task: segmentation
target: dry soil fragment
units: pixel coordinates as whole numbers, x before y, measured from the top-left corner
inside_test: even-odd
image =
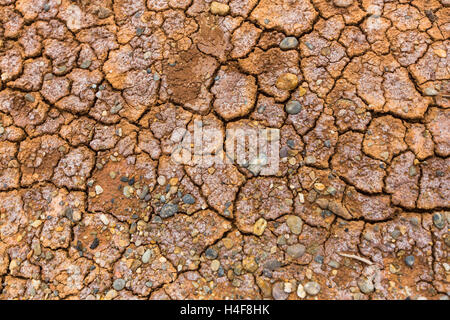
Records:
[[[202,193],[207,199],[209,205],[220,213],[226,217],[233,217],[234,207],[234,201],[239,188],[244,182],[244,177],[232,164],[217,164],[208,168],[204,168],[185,166],[186,173],[190,176],[194,183],[201,186]]]
[[[391,165],[388,169],[388,175],[386,179],[386,191],[392,194],[392,200],[393,204],[409,208],[414,208],[419,191],[418,183],[420,174],[419,167],[414,165],[415,155],[409,151],[394,158]]]
[[[25,140],[20,145],[18,156],[18,159],[21,164],[22,178],[22,184],[29,185],[35,182],[50,180],[53,174],[54,169],[63,155],[68,152],[68,145],[60,138],[56,136],[43,136],[37,138]]]
[[[425,118],[426,125],[435,143],[435,151],[439,156],[446,157],[450,156],[450,110],[448,109],[431,108]]]
[[[257,21],[259,25],[263,26],[264,28],[281,30],[289,35],[299,36],[303,33],[311,29],[312,23],[318,14],[309,0],[301,0],[293,2],[286,0],[277,0],[273,1],[269,0],[262,0],[252,12],[250,18]]]
[[[351,215],[342,203],[343,196],[346,186],[343,181],[329,170],[321,170],[304,166],[299,169],[297,174],[289,183],[291,187],[299,190],[294,202],[295,206],[295,212],[306,222],[314,226],[320,226],[328,228],[334,220],[336,215],[346,219],[352,219]]]
[[[328,168],[328,161],[331,156],[334,152],[334,149],[338,139],[337,129],[334,125],[334,121],[335,119],[331,116],[324,114],[319,117],[316,123],[315,128],[308,133],[304,138],[305,144],[306,157],[313,157],[316,161],[312,165],[324,168]]]
[[[388,195],[376,196],[367,196],[357,191],[352,186],[346,189],[345,195],[344,204],[353,218],[357,218],[362,217],[366,220],[371,221],[375,221],[384,220],[389,218],[394,215],[395,211],[391,204],[390,198]]]
[[[294,88],[301,79],[301,73],[298,66],[299,56],[295,50],[283,51],[278,48],[273,48],[266,51],[257,48],[246,58],[239,60],[239,65],[244,71],[257,76],[260,89],[267,94],[275,97],[276,101],[283,101],[288,98],[291,87],[281,87],[277,86],[277,80],[287,74],[292,74],[289,78],[290,79],[294,77],[292,75],[297,75],[297,82],[294,87]]]
[[[213,75],[218,65],[217,61],[213,58],[200,52],[195,47],[190,50],[180,53],[175,65],[168,64],[163,67],[165,71],[163,77],[162,90],[176,103],[181,104],[190,109],[202,113],[207,113],[212,96],[208,91],[209,86],[213,80]]]
[[[72,150],[63,157],[59,162],[57,167],[55,168],[52,180],[58,187],[65,187],[69,189],[78,189],[85,190],[87,177],[89,176],[94,165],[95,160],[95,155],[93,151],[84,146]]]
[[[129,233],[128,226],[117,221],[113,216],[103,213],[85,214],[81,222],[73,228],[73,240],[69,251],[72,257],[86,257],[93,260],[102,267],[109,269],[113,268],[113,263],[119,258],[129,244]]]
[[[231,58],[235,59],[237,58],[241,58],[248,54],[255,45],[261,33],[261,30],[252,24],[248,22],[244,22],[233,34],[231,41],[233,45],[233,49],[230,54]]]
[[[240,230],[244,232],[253,232],[255,224],[261,216],[266,220],[272,220],[292,210],[293,197],[285,182],[281,179],[275,178],[257,178],[250,180],[242,187],[237,199],[236,208],[236,221]]]
[[[218,77],[210,91],[216,96],[214,103],[214,108],[217,113],[226,120],[230,120],[234,118],[241,117],[247,115],[254,105],[256,100],[256,96],[257,88],[255,78],[251,76],[242,74],[235,67],[222,67],[218,74]]]
[[[393,118],[392,116],[383,116],[385,117],[374,118],[370,124],[363,143],[363,149],[366,154],[375,158],[386,162],[390,162],[393,156],[397,155],[402,151],[406,150],[407,146],[404,141],[406,129],[401,120]]]
[[[195,269],[199,262],[200,254],[208,247],[223,236],[223,234],[231,228],[230,223],[210,210],[202,210],[190,216],[179,214],[166,220],[163,224],[152,224],[150,227],[149,237],[158,243],[164,256],[167,257],[178,270],[190,270]]]
[[[159,287],[164,284],[172,282],[176,277],[176,269],[169,263],[165,257],[161,255],[159,248],[155,245],[151,246],[144,246],[136,247],[133,245],[127,248],[121,259],[115,263],[114,268],[115,285],[117,290],[121,287],[122,283],[130,282],[129,288],[136,294],[143,296],[147,296],[151,292],[153,288]]]
[[[432,158],[421,164],[422,176],[420,182],[420,195],[417,203],[417,207],[423,209],[429,209],[443,207],[448,207],[450,204],[450,159]]]
[[[383,183],[383,179],[386,174],[384,170],[385,166],[381,161],[378,161],[368,157],[361,152],[361,146],[363,138],[362,134],[353,132],[347,132],[339,137],[339,139],[335,155],[333,155],[331,163],[334,170],[341,176],[360,190],[371,193],[380,192],[382,191]]]
[[[432,137],[430,133],[423,124],[413,123],[408,129],[405,137],[405,141],[411,149],[415,154],[418,159],[422,160],[434,154],[434,143]]]
[[[17,188],[19,185],[20,174],[19,171],[19,165],[15,157],[17,150],[17,145],[14,143],[4,141],[0,143],[0,190],[6,190],[12,188]]]

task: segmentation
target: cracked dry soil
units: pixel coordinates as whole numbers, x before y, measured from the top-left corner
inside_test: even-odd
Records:
[[[0,299],[448,299],[450,275],[449,249],[450,197],[450,0],[439,0],[193,0],[0,0]],[[170,156],[174,143],[170,136],[177,127],[193,131],[194,121],[223,132],[230,128],[273,128],[280,131],[280,170],[272,176],[256,175],[236,163],[203,167],[175,163]]]

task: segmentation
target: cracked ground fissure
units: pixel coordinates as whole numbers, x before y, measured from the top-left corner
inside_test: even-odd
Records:
[[[449,73],[450,2],[446,0],[421,1],[335,0],[181,0],[105,0],[87,1],[51,0],[0,0],[0,299],[449,299],[450,152]],[[199,122],[202,128],[220,131],[226,143],[228,131],[270,128],[279,132],[280,154],[279,170],[268,176],[236,161],[204,167],[195,163],[179,164],[171,158],[176,130],[184,129],[183,137],[194,132]],[[233,150],[213,150],[229,158]]]

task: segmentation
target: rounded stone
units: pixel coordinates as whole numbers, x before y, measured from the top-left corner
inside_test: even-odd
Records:
[[[161,218],[167,218],[173,216],[178,210],[178,205],[170,203],[166,203],[161,209],[159,214]]]
[[[223,16],[228,14],[230,9],[230,7],[226,4],[214,1],[211,3],[210,10],[212,14],[214,14]]]
[[[434,96],[438,95],[438,91],[434,88],[430,87],[428,87],[424,89],[424,94],[427,96]]]
[[[306,249],[304,245],[300,244],[296,244],[289,246],[286,251],[289,256],[296,259],[301,257],[305,253]]]
[[[290,73],[286,73],[279,76],[276,82],[276,87],[281,90],[291,90],[295,89],[298,85],[299,80],[298,79],[297,75]]]
[[[374,291],[374,286],[372,281],[366,278],[360,278],[357,283],[358,286],[362,293],[367,294],[368,294]]]
[[[292,100],[287,103],[285,109],[287,113],[291,115],[295,115],[299,113],[302,109],[301,103],[295,100]]]
[[[267,225],[267,221],[263,218],[259,218],[261,219],[257,220],[253,227],[253,233],[256,235],[261,236],[264,232],[265,229]]]
[[[214,260],[212,261],[210,266],[212,271],[217,271],[220,267],[220,262],[218,260]]]
[[[333,0],[334,5],[338,7],[344,8],[348,7],[353,4],[353,0]]]
[[[307,283],[306,283],[304,287],[305,290],[307,294],[312,296],[317,295],[320,291],[321,287],[320,286],[317,282],[311,281]]]
[[[297,290],[297,295],[299,298],[304,299],[306,297],[306,293],[302,284],[299,284]]]
[[[187,194],[182,197],[182,201],[186,204],[194,204],[195,202],[195,198],[191,195],[189,194]]]
[[[116,291],[120,291],[120,290],[124,289],[126,283],[124,279],[119,279],[121,278],[117,279],[113,282],[113,287]]]
[[[254,272],[258,269],[258,265],[256,262],[254,257],[251,256],[249,257],[244,258],[242,263],[243,265],[244,269],[252,273]]]
[[[163,176],[159,176],[157,179],[158,184],[162,186],[166,184],[166,178]]]
[[[305,163],[309,165],[312,164],[314,164],[316,162],[316,158],[313,156],[307,156],[305,159]]]
[[[283,39],[280,44],[280,48],[284,50],[293,49],[297,47],[299,43],[297,39],[294,37],[287,37]]]
[[[441,213],[435,213],[433,216],[433,222],[437,229],[443,229],[445,225],[445,222],[443,217]]]
[[[275,300],[285,300],[288,298],[289,294],[285,292],[284,287],[285,287],[283,282],[278,282],[274,284],[272,288],[272,295]]]
[[[415,257],[411,255],[407,256],[406,256],[404,260],[406,265],[407,265],[407,266],[412,268],[414,265],[415,261]]]
[[[148,263],[151,257],[151,253],[152,253],[150,249],[147,249],[143,255],[142,258],[142,262],[144,263]]]
[[[206,258],[211,259],[216,259],[218,255],[217,251],[216,250],[212,248],[208,248],[205,252],[205,254]]]
[[[293,234],[299,235],[302,231],[303,222],[301,218],[297,216],[291,215],[289,215],[286,220],[286,223],[290,230]]]

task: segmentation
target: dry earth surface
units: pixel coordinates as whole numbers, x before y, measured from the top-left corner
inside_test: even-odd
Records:
[[[0,0],[0,299],[448,299],[450,290],[449,234],[450,212],[450,0],[203,0]],[[225,132],[229,128],[272,128],[280,133],[280,168],[274,175],[262,175],[236,163],[206,167],[175,163],[171,157],[174,129],[193,130],[194,122]]]

